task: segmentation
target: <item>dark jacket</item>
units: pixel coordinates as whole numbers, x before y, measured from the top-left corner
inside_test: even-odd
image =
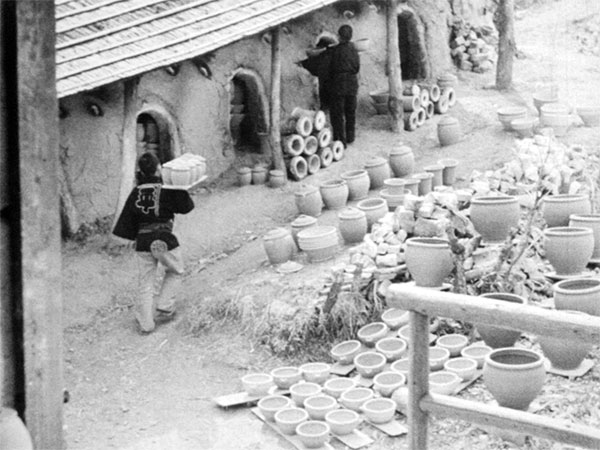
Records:
[[[330,74],[331,90],[334,95],[356,95],[358,90],[358,75],[360,68],[360,60],[358,52],[352,42],[343,42],[331,48]]]
[[[329,48],[316,55],[300,61],[300,64],[314,76],[318,77],[319,87],[319,98],[322,108],[329,108],[330,84],[330,69],[331,51]]]
[[[124,239],[136,241],[136,251],[150,251],[150,244],[155,240],[163,240],[170,250],[179,246],[178,240],[172,232],[174,216],[176,214],[186,214],[194,208],[194,203],[187,191],[178,189],[164,189],[159,177],[153,177],[146,182],[134,188],[127,199],[122,212],[113,230],[113,234]]]

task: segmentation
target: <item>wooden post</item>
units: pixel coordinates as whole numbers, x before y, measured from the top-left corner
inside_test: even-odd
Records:
[[[421,314],[410,310],[409,318],[410,322],[410,339],[411,345],[409,351],[409,359],[410,359],[408,380],[409,390],[408,408],[409,442],[409,448],[412,450],[427,450],[428,438],[428,413],[422,410],[420,404],[421,400],[429,394],[429,319],[427,315]]]
[[[59,187],[58,106],[56,95],[54,1],[24,1],[16,3],[16,45],[17,53],[16,68],[18,115],[18,148],[14,149],[19,155],[19,177],[21,242],[21,260],[13,263],[20,264],[21,276],[23,319],[23,346],[25,373],[25,421],[37,449],[63,449],[63,382],[61,274],[61,244]]]
[[[402,86],[402,80],[400,59],[399,38],[397,12],[398,0],[388,0],[387,11],[387,70],[389,86],[389,95],[388,106],[392,120],[391,127],[393,132],[400,132],[403,128]]]
[[[512,84],[513,69],[513,65],[516,48],[514,30],[514,0],[499,0],[497,9],[494,15],[494,22],[499,32],[498,51],[498,56],[496,74],[496,88],[501,90],[510,88]]]
[[[287,180],[287,174],[281,146],[280,129],[281,101],[281,62],[280,39],[280,28],[276,27],[271,30],[271,90],[270,95],[271,99],[270,116],[270,144],[271,148],[273,165],[275,169],[283,171],[284,176]]]

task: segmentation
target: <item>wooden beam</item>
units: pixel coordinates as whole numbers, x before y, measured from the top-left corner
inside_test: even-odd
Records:
[[[472,323],[478,323],[501,326],[510,329],[558,338],[591,342],[597,345],[600,344],[600,326],[596,316],[575,315],[553,310],[549,310],[536,306],[518,304],[466,295],[435,291],[430,289],[420,288],[399,283],[390,286],[386,298],[389,307],[415,311],[427,315],[447,317]]]
[[[509,430],[516,433],[536,436],[579,447],[595,449],[600,448],[600,429],[576,424],[545,416],[541,416],[526,412],[487,404],[483,404],[454,397],[436,394],[430,394],[421,399],[420,406],[424,411],[433,414],[438,414],[444,417],[463,420],[467,422]]]
[[[22,246],[21,251],[21,266],[25,375],[25,420],[33,440],[35,449],[63,449],[63,382],[61,274],[61,241],[59,209],[59,196],[58,107],[56,95],[54,1],[21,1],[16,4],[18,135],[19,173],[20,205]]]
[[[280,27],[276,27],[271,30],[271,71],[270,110],[270,139],[269,137],[273,166],[275,169],[283,171],[284,177],[287,180],[287,174],[281,146],[280,128],[281,104],[281,60],[280,37]]]
[[[393,132],[400,132],[403,128],[402,86],[402,81],[400,57],[399,38],[397,11],[398,0],[388,0],[387,9],[387,70],[389,89],[388,107],[391,117],[391,127]]]
[[[421,408],[420,402],[429,392],[429,317],[425,315],[411,311],[409,315],[410,328],[409,365],[408,383],[409,389],[408,407],[409,443],[410,450],[426,450],[428,443],[428,413]]]

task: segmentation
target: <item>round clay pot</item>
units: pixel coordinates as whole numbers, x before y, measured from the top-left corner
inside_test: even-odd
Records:
[[[452,145],[460,141],[461,136],[461,132],[460,125],[458,119],[449,116],[445,116],[438,122],[437,131],[438,139],[441,146],[447,146]]]
[[[418,196],[419,195],[419,191],[420,179],[414,178],[405,178],[405,189],[409,191],[412,195]]]
[[[290,407],[277,411],[274,416],[274,420],[281,432],[287,435],[291,435],[295,434],[297,426],[309,419],[308,413],[303,409],[295,407]]]
[[[266,168],[262,166],[256,166],[252,168],[252,184],[256,185],[260,185],[265,184],[268,178],[268,173]]]
[[[391,178],[384,180],[384,186],[388,193],[390,194],[403,195],[405,192],[406,178]]]
[[[330,353],[334,360],[336,360],[339,364],[343,365],[347,365],[352,363],[355,356],[359,354],[362,350],[362,345],[360,341],[354,339],[344,341],[337,344],[331,349]]]
[[[573,279],[563,280],[553,284],[553,296],[556,309],[563,310],[572,310],[584,312],[591,315],[600,316],[600,279],[590,278],[577,278]]]
[[[424,172],[411,175],[413,176],[411,177],[419,180],[418,193],[419,196],[424,196],[431,192],[433,188],[432,186],[433,178],[433,174],[429,172]]]
[[[248,167],[241,167],[237,169],[238,184],[241,186],[246,186],[250,184],[252,180],[252,176],[251,169]]]
[[[440,238],[434,238],[415,237],[407,239],[406,244],[405,256],[407,268],[415,282],[416,286],[427,287],[439,287],[443,285],[443,280],[449,275],[453,268],[453,262],[448,241]]]
[[[379,393],[383,397],[391,397],[394,391],[406,383],[406,376],[400,372],[390,371],[385,371],[376,375],[373,380],[374,385],[373,386],[374,390]]]
[[[593,348],[593,344],[581,341],[544,336],[538,336],[538,342],[544,354],[550,361],[553,367],[564,370],[569,370],[576,369]],[[565,313],[571,314],[588,315],[582,312],[565,310]]]
[[[308,166],[307,162],[305,158],[301,156],[296,156],[289,160],[289,172],[293,179],[298,181],[304,179],[308,174]]]
[[[386,200],[382,198],[368,198],[358,202],[357,208],[365,213],[367,218],[367,227],[370,232],[372,225],[385,216],[385,215],[389,210]]]
[[[337,179],[335,180],[329,180],[322,183],[320,187],[320,191],[326,208],[334,210],[342,208],[346,205],[349,195],[349,190],[348,185],[344,179]]]
[[[383,158],[379,157],[371,157],[365,164],[365,168],[368,173],[370,181],[370,189],[378,189],[382,187],[384,180],[391,177],[391,169],[389,164],[387,160]]]
[[[330,426],[332,433],[336,435],[347,435],[353,432],[354,429],[360,424],[361,420],[359,414],[355,411],[344,409],[340,409],[328,412],[325,418],[326,423]]]
[[[446,158],[438,161],[438,165],[439,164],[443,165],[442,178],[443,185],[447,186],[451,186],[454,184],[456,176],[456,169],[459,163],[459,161],[455,159],[451,158]]]
[[[296,430],[299,440],[303,443],[306,448],[323,448],[324,444],[329,441],[330,427],[327,423],[319,420],[311,420],[301,423],[297,426]]]
[[[574,227],[589,228],[592,230],[594,237],[594,249],[590,260],[600,260],[600,214],[571,214],[569,222],[569,227]]]
[[[526,410],[541,390],[546,376],[543,356],[531,350],[519,348],[503,348],[494,350],[487,355],[483,370],[483,382],[500,406],[521,410]]]
[[[296,246],[291,234],[287,229],[281,228],[277,228],[268,232],[263,238],[263,242],[270,264],[280,264],[292,259]]]
[[[544,197],[542,201],[542,214],[548,227],[568,226],[569,222],[569,218],[571,214],[581,214],[586,215],[591,213],[591,203],[588,196],[576,194],[558,194]]]
[[[544,230],[544,246],[546,257],[555,270],[557,275],[564,276],[578,275],[584,270],[593,253],[594,247],[594,240],[593,231],[588,228],[560,227],[552,227]]]
[[[510,106],[506,107],[503,107],[497,110],[497,115],[505,130],[510,131],[512,130],[511,126],[511,122],[516,119],[525,118],[527,115],[527,108],[518,106]]]
[[[317,218],[310,216],[302,214],[302,215],[298,216],[295,220],[291,222],[291,229],[292,227],[291,233],[295,243],[298,245],[297,234],[302,230],[309,227],[317,225]]]
[[[380,353],[373,351],[366,351],[358,354],[354,359],[354,364],[358,373],[366,378],[372,378],[379,373],[383,371],[386,363],[386,357]]]
[[[257,405],[260,411],[267,420],[273,423],[275,414],[279,411],[283,409],[289,408],[291,405],[291,401],[289,398],[282,395],[269,395],[264,397],[259,400]]]
[[[401,145],[392,149],[389,156],[389,164],[395,177],[406,177],[412,174],[414,170],[415,162],[414,154],[411,148],[405,145]]]
[[[8,407],[2,407],[0,411],[0,444],[2,449],[21,450],[33,450],[33,444],[30,434],[22,420],[18,417],[16,410]]]
[[[444,167],[439,164],[433,164],[424,167],[423,170],[433,175],[432,182],[432,188],[443,185],[443,171]]]
[[[370,185],[370,179],[366,170],[353,170],[344,172],[341,174],[341,178],[346,181],[349,191],[349,195],[348,200],[352,201],[366,198],[368,194]]]
[[[374,103],[387,103],[389,99],[389,92],[387,91],[374,91],[369,93],[369,95],[372,99]]]
[[[485,243],[499,243],[504,241],[508,236],[511,229],[517,226],[520,216],[520,205],[517,197],[511,196],[484,196],[482,197],[476,197],[471,200],[470,214],[470,218],[476,231],[481,235]]]
[[[317,187],[310,185],[306,185],[295,193],[295,203],[300,213],[311,216],[316,217],[320,216],[323,208],[323,203],[320,191]]]
[[[477,330],[487,346],[494,348],[509,347],[513,346],[522,333],[519,331],[494,326],[481,324],[476,324]],[[523,297],[509,293],[486,293],[478,296],[485,299],[499,300],[509,302],[511,303],[524,304],[525,300]]]
[[[285,180],[283,171],[279,170],[271,170],[270,169],[268,178],[269,180],[269,186],[273,188],[276,188],[281,187],[285,185]]]
[[[407,189],[403,190],[406,191],[400,194],[395,193],[391,193],[389,189],[382,189],[379,194],[386,202],[390,211],[395,211],[395,209],[403,204],[406,193],[411,192]]]
[[[365,212],[359,209],[351,207],[347,207],[338,214],[339,225],[338,223],[339,230],[344,242],[348,244],[362,242],[362,241],[368,230],[368,220]]]
[[[369,347],[373,347],[377,342],[385,337],[390,330],[384,322],[373,322],[363,326],[358,330],[357,335],[358,339],[362,342]]]

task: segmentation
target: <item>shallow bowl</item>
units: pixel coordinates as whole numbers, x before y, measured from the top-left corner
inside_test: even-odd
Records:
[[[482,368],[486,357],[492,350],[492,348],[486,345],[478,344],[473,344],[464,348],[461,352],[461,356],[471,359],[475,360],[477,363],[477,368],[480,369]]]
[[[298,382],[302,379],[302,373],[300,369],[296,367],[288,366],[283,367],[275,368],[270,373],[276,386],[281,389],[289,389],[290,386]]]
[[[406,383],[406,376],[400,372],[394,371],[384,371],[375,376],[373,381],[374,381],[373,389],[377,392],[384,397],[390,397],[394,391]]]
[[[305,382],[301,381],[301,382],[295,384],[290,387],[290,391],[291,397],[297,406],[303,406],[303,403],[306,398],[319,394],[322,390],[322,387],[318,383]]]
[[[343,392],[340,397],[340,402],[343,406],[347,408],[355,411],[360,412],[360,408],[364,402],[374,397],[374,393],[371,389],[364,387],[356,387]]]
[[[364,377],[371,378],[382,371],[385,365],[386,361],[386,357],[380,353],[373,351],[369,351],[358,354],[354,359],[354,364],[358,373]]]
[[[291,400],[287,397],[280,395],[270,395],[260,399],[257,405],[260,411],[263,415],[268,421],[273,421],[276,412],[285,408],[289,408],[291,405]]]
[[[301,373],[305,381],[319,384],[323,384],[330,376],[330,364],[325,363],[321,362],[313,362],[311,363],[307,363],[300,366]]]
[[[397,360],[404,356],[408,347],[407,343],[403,339],[395,337],[390,337],[379,340],[375,345],[375,348],[377,351],[385,356],[388,362],[392,362]]]
[[[454,334],[449,334],[439,337],[436,342],[436,346],[442,347],[447,349],[452,357],[460,355],[461,350],[468,345],[468,338],[462,334],[452,333]]]
[[[327,394],[337,399],[340,397],[343,392],[356,386],[356,382],[353,378],[340,377],[336,378],[332,378],[326,381],[323,387],[323,391]]]
[[[329,439],[330,427],[326,422],[310,420],[309,421],[303,422],[298,425],[296,429],[296,433],[306,448],[321,448]]]
[[[374,346],[377,341],[385,337],[390,330],[384,322],[374,322],[361,327],[358,331],[357,335],[358,339],[368,346]]]
[[[367,401],[362,405],[361,410],[365,415],[369,421],[378,424],[387,423],[393,419],[396,409],[396,402],[388,398],[375,398]]]
[[[444,364],[450,357],[450,353],[448,349],[436,346],[429,349],[429,353],[430,371],[442,370]]]
[[[331,396],[324,394],[320,394],[313,396],[309,397],[304,400],[303,405],[305,409],[308,413],[311,419],[316,420],[324,420],[325,416],[328,412],[338,408],[338,404],[335,398]]]
[[[361,420],[359,414],[355,411],[347,409],[339,409],[328,412],[325,417],[325,421],[330,426],[332,434],[341,435],[345,435],[350,433],[357,427]]]
[[[445,371],[438,371],[440,372],[430,373],[429,378],[429,383],[430,391],[436,393],[440,394],[449,395],[453,394],[458,386],[462,380],[456,373]]]
[[[253,373],[244,375],[241,379],[244,390],[250,395],[254,396],[258,396],[267,395],[269,391],[274,384],[273,378],[270,374],[264,373]]]
[[[274,418],[276,424],[283,433],[289,435],[293,435],[298,425],[303,422],[309,420],[309,416],[305,409],[294,407],[281,409],[275,413]]]
[[[342,365],[352,364],[355,356],[361,352],[361,342],[357,340],[349,340],[338,343],[331,350],[331,356]]]
[[[444,363],[444,371],[452,372],[456,374],[460,377],[462,381],[468,381],[472,379],[476,375],[477,369],[477,363],[474,359],[462,357],[458,357],[456,358],[452,358]]]

